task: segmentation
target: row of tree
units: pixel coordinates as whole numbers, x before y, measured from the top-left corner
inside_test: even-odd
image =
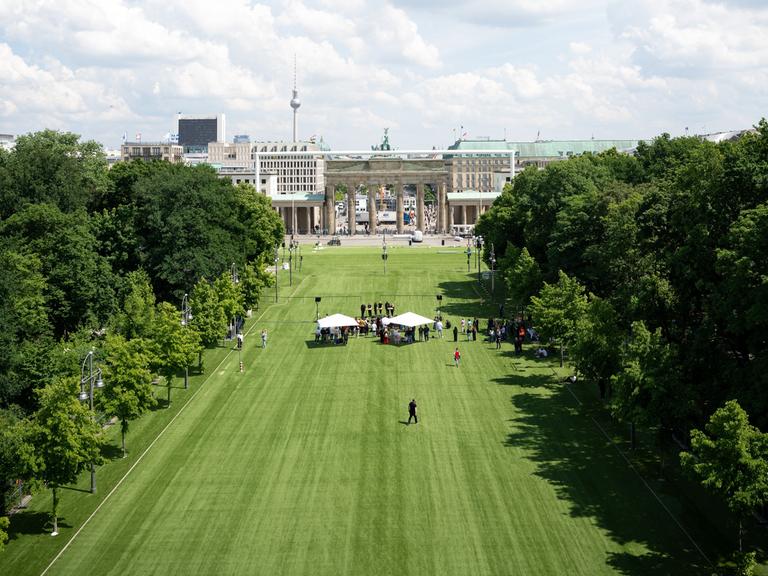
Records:
[[[768,125],[763,119],[754,130],[737,140],[715,144],[698,138],[657,137],[652,143],[641,143],[633,156],[613,152],[583,156],[551,165],[544,170],[526,169],[515,178],[476,227],[485,240],[487,260],[492,245],[511,300],[531,313],[542,334],[567,352],[582,377],[596,384],[613,415],[632,426],[643,425],[663,439],[675,434],[694,449],[683,461],[710,487],[717,487],[740,518],[768,499],[768,440],[761,430],[768,426],[768,290]],[[719,462],[709,467],[706,451],[721,450]],[[735,469],[742,484],[725,480]]]
[[[272,281],[265,270],[275,245],[283,238],[283,225],[267,199],[245,185],[236,187],[207,167],[189,167],[159,162],[120,163],[109,170],[101,146],[67,133],[47,131],[20,137],[13,151],[0,151],[0,491],[4,492],[19,479],[45,484],[53,490],[55,520],[59,486],[74,482],[83,468],[102,461],[102,420],[116,418],[121,424],[124,451],[129,423],[157,404],[155,385],[162,382],[167,388],[165,403],[170,405],[172,382],[192,364],[202,370],[202,350],[219,342],[232,328],[233,319],[258,306],[260,293]],[[97,419],[80,399],[82,362],[90,351],[102,371],[104,388],[94,395]],[[0,517],[4,514],[5,498],[0,498]],[[5,523],[0,520],[0,542]]]

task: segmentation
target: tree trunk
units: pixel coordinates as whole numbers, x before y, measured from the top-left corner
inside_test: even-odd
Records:
[[[739,517],[738,528],[738,536],[739,552],[742,553],[743,551],[742,541],[743,531],[742,519],[740,515]]]
[[[564,346],[561,342],[560,347],[560,367],[562,368],[564,365]]]
[[[633,421],[631,422],[630,423],[630,434],[631,446],[631,450],[635,450],[636,446],[636,429],[635,422]]]
[[[123,456],[121,457],[125,458],[126,456],[126,444],[125,440],[126,436],[125,425],[125,421],[123,421],[123,426],[121,431],[122,435],[122,450]]]
[[[170,407],[171,401],[171,380],[167,378],[167,407]]]
[[[201,372],[202,372],[202,351],[199,351],[198,354],[198,371]]]
[[[53,516],[53,527],[52,536],[58,535],[57,513],[58,505],[58,494],[56,485],[52,485],[52,496],[53,502],[52,506]]]

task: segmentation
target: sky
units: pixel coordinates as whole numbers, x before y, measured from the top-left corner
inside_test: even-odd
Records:
[[[292,128],[290,101],[296,63],[299,98],[299,137],[316,136],[335,149],[365,149],[380,142],[386,127],[394,148],[443,148],[461,137],[531,141],[537,139],[648,139],[665,132],[675,136],[748,128],[765,115],[768,102],[768,0],[579,0],[282,0],[0,0],[0,133],[22,134],[47,128],[74,132],[115,149],[123,139],[158,140],[175,130],[175,114],[226,114],[227,138],[248,133],[252,140],[290,140]]]

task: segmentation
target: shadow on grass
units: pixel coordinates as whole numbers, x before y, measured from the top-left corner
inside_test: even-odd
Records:
[[[47,512],[20,512],[10,516],[10,524],[8,534],[9,540],[14,540],[25,535],[32,535],[48,533],[52,530],[52,516]],[[58,521],[58,528],[70,528],[73,526],[63,521],[59,516]]]
[[[306,340],[305,344],[308,349],[321,349],[334,348],[340,346],[345,346],[346,344],[342,342],[337,344],[331,341],[322,342],[317,342],[313,340]]]
[[[60,486],[60,490],[65,490],[83,493],[87,494],[91,494],[89,489],[84,489],[73,486]]]
[[[439,283],[438,286],[444,297],[441,310],[444,317],[473,318],[487,319],[488,315],[497,315],[498,307],[485,296],[480,296],[477,291],[476,276],[470,274],[465,281],[448,281]]]
[[[519,414],[512,422],[512,430],[504,441],[504,445],[524,449],[529,460],[536,465],[536,474],[553,487],[559,499],[568,503],[571,517],[592,519],[607,535],[612,542],[622,546],[642,544],[649,552],[639,555],[623,551],[609,553],[605,562],[621,574],[640,576],[650,574],[712,574],[711,566],[656,499],[610,441],[601,434],[590,417],[591,404],[580,406],[563,383],[557,381],[555,376],[544,374],[513,375],[495,379],[499,385],[517,385],[523,390],[510,399]],[[670,484],[653,484],[654,491],[703,550],[712,551],[721,546],[722,535],[716,527]]]
[[[123,455],[122,448],[119,446],[112,444],[106,444],[102,446],[101,452],[101,456],[107,460],[113,460],[122,459]]]

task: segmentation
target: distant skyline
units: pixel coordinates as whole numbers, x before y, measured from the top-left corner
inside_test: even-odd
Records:
[[[646,139],[668,131],[672,136],[749,128],[768,112],[768,4],[762,0],[649,0],[640,2],[536,0],[411,0],[393,1],[345,0],[293,0],[266,2],[239,0],[57,0],[0,1],[0,133],[20,134],[49,128],[74,132],[116,148],[124,135],[155,141],[174,130],[175,114],[226,114],[227,138],[248,133],[252,140],[290,140],[294,53],[298,65],[299,138],[322,137],[332,148],[365,148],[380,142],[385,126],[395,148],[445,147],[459,137],[519,140],[550,139]]]

